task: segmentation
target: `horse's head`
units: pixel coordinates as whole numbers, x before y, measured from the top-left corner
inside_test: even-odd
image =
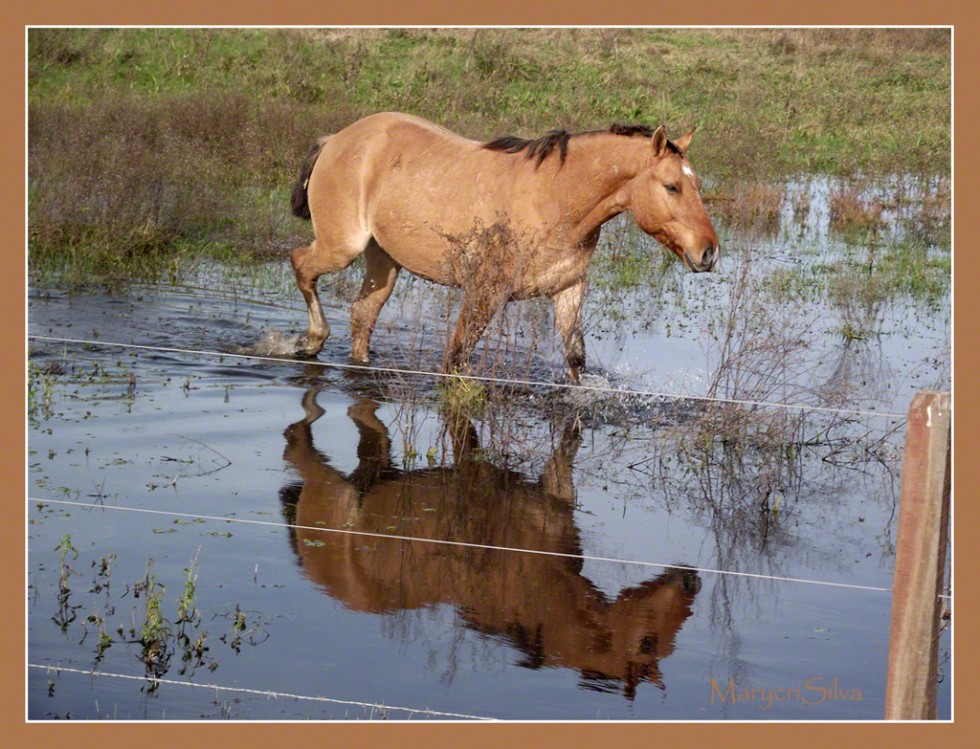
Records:
[[[668,141],[663,125],[652,136],[652,153],[649,163],[630,181],[628,189],[628,206],[641,228],[677,255],[688,269],[695,272],[711,271],[720,257],[719,241],[703,205],[700,194],[701,182],[685,155],[695,130],[674,141]]]

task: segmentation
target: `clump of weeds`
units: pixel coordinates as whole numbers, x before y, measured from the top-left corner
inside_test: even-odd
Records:
[[[108,607],[110,598],[111,566],[117,557],[113,552],[95,562],[93,559],[92,567],[97,569],[91,592],[96,593],[105,593]]]
[[[880,273],[867,272],[863,273],[843,272],[834,275],[828,282],[828,299],[840,314],[840,323],[839,330],[845,341],[864,340],[880,332],[882,322],[881,315],[884,304],[891,291],[889,281]]]
[[[442,412],[470,419],[482,419],[486,412],[488,394],[486,386],[479,381],[458,375],[442,379],[438,386],[439,407]]]
[[[786,190],[783,185],[764,182],[749,182],[735,185],[731,198],[719,198],[713,201],[713,211],[722,220],[747,232],[766,233],[774,232],[779,229],[782,207],[786,197]]]
[[[67,631],[68,627],[76,618],[76,612],[80,605],[70,605],[71,589],[69,585],[71,576],[79,574],[68,563],[68,555],[71,554],[73,560],[78,558],[79,553],[72,544],[70,535],[66,534],[62,540],[55,548],[60,558],[60,567],[58,589],[58,598],[59,608],[53,619],[63,631]]]
[[[884,206],[882,202],[866,199],[858,186],[842,186],[831,189],[829,196],[829,220],[831,230],[840,234],[848,241],[861,241],[873,236],[885,226],[882,217]]]
[[[96,649],[96,663],[100,662],[104,656],[105,651],[111,646],[113,641],[111,636],[104,629],[105,620],[101,617],[97,615],[91,615],[97,623],[99,627],[98,639]]]
[[[96,648],[96,663],[100,662],[103,658],[106,650],[113,644],[112,636],[106,630],[106,617],[111,616],[115,613],[115,607],[111,601],[111,567],[116,555],[111,553],[97,561],[92,560],[92,567],[96,569],[95,577],[90,592],[96,594],[105,593],[105,602],[102,614],[94,612],[87,617],[87,621],[98,626],[98,632]]]
[[[793,219],[797,224],[805,225],[808,220],[811,208],[811,199],[808,190],[801,189],[793,192],[790,196],[790,202],[792,207]]]
[[[182,593],[178,601],[176,624],[177,628],[176,640],[182,651],[181,656],[182,666],[179,673],[185,675],[192,672],[193,668],[205,666],[212,671],[216,669],[218,665],[216,660],[207,661],[207,654],[210,649],[206,644],[207,632],[196,632],[201,623],[202,615],[196,606],[197,584],[197,575],[196,570],[197,556],[184,571],[186,576]]]
[[[197,596],[197,556],[184,571],[185,575],[182,590],[177,601],[176,617],[172,622],[163,616],[162,605],[165,589],[147,569],[147,575],[133,587],[135,597],[145,596],[144,618],[137,637],[135,625],[130,633],[141,648],[140,658],[146,666],[148,675],[154,678],[148,691],[153,692],[158,686],[156,680],[168,671],[174,654],[179,648],[182,665],[178,673],[182,675],[192,674],[194,669],[205,666],[210,672],[218,668],[218,662],[208,655],[210,648],[206,643],[208,633],[199,629],[203,618],[196,604]]]
[[[150,564],[144,577],[133,586],[134,597],[144,596],[145,603],[143,620],[137,636],[135,625],[131,632],[141,647],[140,660],[145,664],[148,675],[158,678],[168,672],[173,650],[171,645],[172,629],[169,621],[164,618],[162,611],[162,600],[165,594],[166,587],[156,581],[156,576],[150,573]],[[155,691],[158,682],[151,683],[150,692]]]
[[[59,363],[51,363],[43,367],[38,366],[34,361],[29,359],[28,364],[28,373],[27,412],[30,419],[42,418],[47,420],[53,413],[53,406],[56,377],[64,372]]]
[[[227,645],[238,654],[244,644],[255,646],[266,640],[269,636],[259,622],[250,626],[247,614],[241,609],[240,605],[236,604],[234,611],[226,613],[225,617],[231,619],[231,632],[221,635],[218,639]]]
[[[170,619],[166,613],[167,589],[152,571],[153,561],[149,560],[143,577],[127,589],[123,596],[132,593],[135,599],[143,599],[139,613],[134,609],[129,629],[120,624],[114,626],[111,621],[116,614],[116,605],[111,593],[112,570],[117,556],[111,553],[91,562],[94,575],[89,593],[105,599],[79,621],[84,634],[77,644],[84,643],[95,626],[96,637],[94,665],[102,663],[109,649],[118,641],[138,647],[138,658],[144,664],[149,683],[145,688],[151,695],[160,687],[159,679],[168,672],[176,654],[180,654],[180,675],[192,675],[195,669],[204,667],[213,672],[218,666],[217,660],[210,656],[207,631],[202,629],[202,614],[197,604],[198,592],[197,555],[184,570],[182,590],[177,598],[175,615]],[[55,548],[60,560],[58,588],[58,613],[51,618],[65,633],[78,618],[78,611],[84,605],[72,603],[71,578],[79,574],[71,565],[80,555],[67,534]],[[238,653],[243,643],[257,645],[269,636],[257,626],[249,626],[244,613],[238,606],[233,617],[231,647]]]
[[[237,605],[233,616],[232,625],[232,636],[229,644],[236,652],[240,652],[242,641],[242,636],[247,630],[247,618],[244,612],[243,613]]]
[[[889,287],[896,291],[904,293],[935,306],[948,301],[952,278],[951,269],[951,258],[949,252],[934,252],[917,241],[907,239],[891,243],[882,254],[880,266],[881,273],[888,281]]]
[[[183,592],[178,602],[176,625],[178,625],[178,640],[186,640],[186,635],[184,631],[186,625],[193,625],[200,622],[201,616],[195,605],[196,597],[196,584],[197,580],[196,567],[197,560],[195,556],[188,568],[183,569],[186,575]]]
[[[910,209],[899,218],[907,237],[914,237],[917,242],[938,247],[948,248],[951,240],[951,191],[949,179],[940,178],[931,186],[925,187],[923,193],[915,200],[911,201]]]

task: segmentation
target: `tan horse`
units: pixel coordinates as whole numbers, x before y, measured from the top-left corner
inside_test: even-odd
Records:
[[[346,267],[364,253],[367,273],[351,314],[352,360],[366,364],[371,331],[402,267],[430,281],[463,288],[462,310],[444,359],[444,372],[465,368],[475,345],[495,313],[507,301],[545,295],[551,297],[571,380],[577,383],[586,359],[580,319],[588,266],[604,223],[624,211],[631,212],[642,229],[673,251],[692,272],[711,271],[719,257],[719,242],[700,197],[700,182],[686,156],[694,131],[670,142],[662,126],[655,131],[643,126],[613,126],[610,130],[576,134],[556,130],[535,141],[507,136],[487,143],[469,140],[415,116],[385,112],[367,117],[320,141],[307,158],[292,198],[295,215],[312,219],[316,241],[291,253],[291,261],[308,308],[309,326],[301,345],[304,354],[317,355],[330,333],[315,287],[320,275]]]
[[[301,479],[282,490],[285,512],[294,526],[291,542],[307,577],[351,610],[390,615],[440,604],[453,606],[467,627],[506,641],[525,655],[519,664],[527,667],[556,666],[577,670],[590,684],[618,684],[630,699],[641,681],[663,686],[659,661],[673,652],[675,636],[689,616],[701,582],[696,572],[673,568],[609,599],[582,574],[580,558],[325,533],[328,528],[373,532],[578,555],[582,551],[575,521],[572,464],[581,439],[574,426],[566,426],[538,481],[499,467],[479,457],[475,429],[464,419],[450,425],[455,464],[407,471],[393,465],[389,432],[375,414],[376,403],[364,398],[347,411],[359,431],[357,468],[345,475],[314,447],[311,426],[322,413],[313,388],[302,399],[307,417],[287,427],[284,457]]]

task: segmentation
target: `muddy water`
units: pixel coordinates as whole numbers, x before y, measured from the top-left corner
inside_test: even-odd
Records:
[[[431,378],[372,374],[272,358],[298,332],[305,315],[286,278],[271,274],[249,288],[220,272],[187,286],[137,287],[121,295],[31,289],[28,314],[34,389],[28,456],[28,700],[31,719],[691,719],[880,719],[883,713],[902,433],[902,414],[916,388],[949,386],[949,311],[898,299],[878,312],[878,335],[846,345],[828,333],[838,322],[828,306],[781,318],[807,345],[772,367],[783,385],[764,390],[771,398],[880,412],[840,415],[811,411],[791,422],[796,441],[777,456],[751,445],[706,457],[691,447],[703,408],[693,401],[530,388],[519,389],[506,410],[447,420]],[[618,297],[618,317],[607,316],[608,298],[594,300],[586,314],[592,385],[697,395],[707,392],[721,362],[718,332],[732,278],[677,275],[658,301],[633,293]],[[433,370],[440,360],[448,322],[431,287],[403,282],[372,343],[380,362],[398,368]],[[544,309],[531,305],[501,321],[481,353],[506,373],[550,382],[560,360]],[[346,308],[335,301],[326,311],[334,332],[319,361],[345,363],[348,352]],[[941,642],[940,718],[951,715],[949,632]],[[764,248],[758,267],[779,267],[776,239],[753,239]]]

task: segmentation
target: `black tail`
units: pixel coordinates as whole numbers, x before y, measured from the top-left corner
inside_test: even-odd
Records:
[[[308,201],[308,184],[310,176],[320,153],[329,136],[320,139],[318,143],[307,155],[302,165],[299,178],[295,185],[291,200],[292,212],[295,216],[308,220],[312,218]]]

